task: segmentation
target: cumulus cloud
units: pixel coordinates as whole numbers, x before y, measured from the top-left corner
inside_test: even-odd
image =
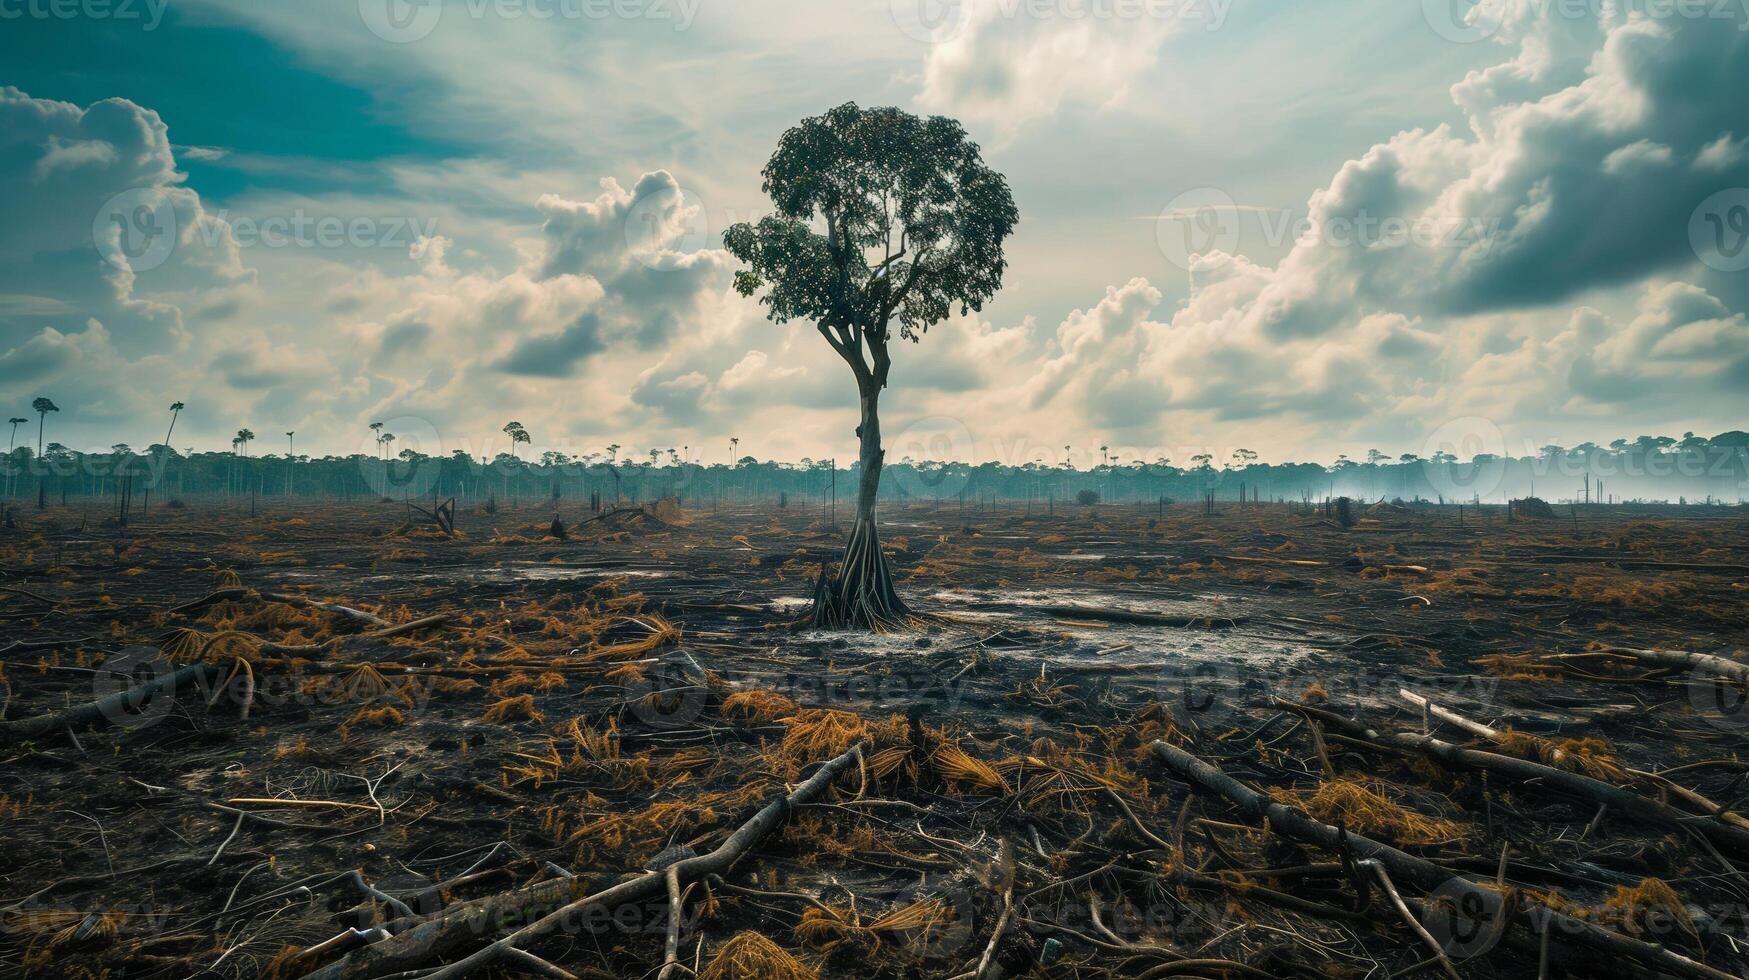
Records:
[[[1749,83],[1749,36],[1736,23],[1638,16],[1558,17],[1537,0],[1483,0],[1475,10],[1497,21],[1502,58],[1451,85],[1449,124],[1404,129],[1309,182],[1308,233],[1272,263],[1233,248],[1192,258],[1188,290],[1126,266],[1069,294],[1057,269],[1050,302],[1082,307],[1045,323],[1003,308],[999,323],[959,316],[897,351],[887,430],[946,416],[973,431],[976,455],[1012,457],[1016,437],[1060,460],[1060,446],[1097,435],[1149,447],[1224,439],[1290,456],[1359,438],[1412,442],[1419,429],[1462,413],[1533,420],[1706,419],[1731,410],[1749,379],[1745,278],[1698,268],[1689,240],[1689,215],[1710,192],[1749,184],[1749,103],[1723,95]],[[694,164],[702,139],[668,158],[647,146],[601,153],[570,169],[529,170],[489,159],[394,164],[373,193],[299,199],[313,213],[442,215],[442,227],[405,249],[341,252],[239,249],[218,211],[187,186],[176,159],[237,164],[240,154],[175,147],[155,112],[118,99],[78,107],[0,90],[0,187],[13,209],[0,233],[0,389],[12,398],[79,389],[51,425],[161,414],[164,393],[191,402],[185,431],[249,424],[261,431],[349,432],[376,418],[417,417],[448,439],[473,433],[475,452],[512,416],[530,424],[538,448],[710,444],[733,432],[756,455],[816,455],[854,445],[854,395],[846,370],[808,324],[771,325],[757,304],[732,293],[729,260],[706,231],[698,200],[665,165]],[[1144,95],[1182,21],[1034,16],[1026,4],[976,0],[962,29],[926,53],[917,104],[1004,137]],[[733,210],[757,207],[750,174],[791,108],[782,117],[694,130],[719,154],[697,179],[731,181],[747,195]],[[1039,281],[1037,241],[1097,232],[1110,214],[1085,208],[1076,227],[1022,200],[1034,240],[1017,243],[1005,304]],[[176,247],[149,270],[134,262],[144,221],[160,215],[176,230]],[[222,202],[239,213],[281,208],[265,191],[245,191]],[[106,224],[93,219],[121,193],[134,205]]]
[[[1595,418],[1603,406],[1654,401],[1678,419],[1749,373],[1749,341],[1741,315],[1700,285],[1656,278],[1702,272],[1688,234],[1696,205],[1721,188],[1749,185],[1749,104],[1722,94],[1749,86],[1749,36],[1737,22],[1624,14],[1612,7],[1593,20],[1553,16],[1545,5],[1491,1],[1501,34],[1516,53],[1500,66],[1471,73],[1452,92],[1469,119],[1468,133],[1449,126],[1404,131],[1346,163],[1309,201],[1305,232],[1273,268],[1221,251],[1193,257],[1189,300],[1168,315],[1154,310],[1160,293],[1142,279],[1108,290],[1103,302],[1067,317],[1030,386],[1032,402],[1075,408],[1111,425],[1145,429],[1179,412],[1212,424],[1275,417],[1299,428],[1322,420],[1352,429],[1467,410],[1548,421],[1568,412]],[[1642,287],[1633,315],[1619,318],[1585,307],[1561,329],[1548,329],[1552,304]]]
[[[918,102],[924,108],[995,127],[1002,136],[1010,136],[1029,122],[1049,117],[1066,105],[1099,108],[1118,103],[1156,62],[1163,40],[1189,22],[1204,22],[1214,17],[1217,7],[1198,4],[1088,4],[1074,0],[1046,3],[1017,3],[1010,0],[969,0],[949,7],[957,15],[936,30],[948,34],[931,46],[925,58]]]
[[[1742,313],[1730,313],[1720,301],[1696,286],[1681,282],[1650,283],[1638,304],[1635,317],[1620,328],[1594,309],[1577,310],[1568,328],[1552,344],[1575,352],[1568,375],[1575,398],[1606,406],[1648,400],[1666,403],[1701,400],[1740,394],[1742,382],[1749,374],[1749,324]]]
[[[629,192],[611,177],[601,180],[601,194],[589,201],[573,201],[551,193],[539,199],[544,253],[529,280],[542,284],[577,276],[599,284],[601,298],[588,312],[567,322],[561,329],[524,338],[498,363],[501,369],[513,374],[557,378],[573,370],[578,362],[623,341],[647,350],[673,340],[696,315],[705,294],[727,290],[729,259],[721,250],[698,248],[700,209],[686,198],[677,181],[667,170],[645,173]]]
[[[136,355],[165,341],[186,340],[181,306],[165,299],[166,294],[217,291],[246,284],[250,278],[222,221],[207,212],[177,169],[166,126],[156,113],[123,99],[106,99],[85,107],[33,97],[14,87],[0,88],[0,198],[7,200],[8,218],[0,227],[0,352],[45,328],[62,330],[86,317],[99,319],[119,349]]]

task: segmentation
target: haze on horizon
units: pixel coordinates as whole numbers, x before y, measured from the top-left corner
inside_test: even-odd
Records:
[[[61,4],[0,0],[0,404],[21,417],[37,395],[55,399],[49,439],[79,449],[159,442],[171,401],[186,402],[175,444],[212,451],[249,426],[271,452],[292,429],[300,453],[373,453],[373,420],[427,454],[503,452],[510,419],[528,426],[532,453],[684,447],[705,463],[739,453],[786,459],[854,456],[855,393],[809,323],[772,326],[754,301],[734,294],[722,230],[765,209],[758,172],[782,130],[845,100],[955,116],[1009,181],[1021,215],[997,301],[898,350],[885,424],[893,454],[982,460],[1095,462],[1106,444],[1147,459],[1247,447],[1274,461],[1443,451],[1530,454],[1543,445],[1745,429],[1749,367],[1749,5],[1436,0],[1380,6],[1229,0],[862,0],[830,6],[702,0],[429,0],[166,0]]]

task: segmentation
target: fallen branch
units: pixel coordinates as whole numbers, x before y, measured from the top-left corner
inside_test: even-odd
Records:
[[[1318,821],[1301,810],[1281,804],[1224,773],[1193,754],[1161,741],[1151,743],[1152,753],[1178,776],[1233,803],[1248,819],[1290,839],[1340,854],[1345,841],[1356,855],[1384,866],[1392,875],[1431,892],[1454,880],[1454,875],[1432,862],[1363,836]],[[1607,957],[1630,959],[1652,969],[1700,980],[1742,980],[1653,943],[1643,942],[1549,908],[1540,906],[1516,912],[1515,922],[1535,935],[1543,928],[1559,933],[1563,940]],[[1536,920],[1547,920],[1541,928]]]
[[[1628,656],[1648,665],[1696,670],[1705,669],[1739,682],[1749,683],[1749,665],[1715,655],[1690,652],[1619,648],[1611,648],[1598,652]]]
[[[455,950],[486,929],[552,909],[544,915],[458,961],[422,975],[425,980],[456,980],[498,961],[530,941],[573,924],[592,908],[608,909],[661,896],[667,888],[665,873],[649,873],[589,894],[580,879],[557,879],[458,906],[397,933],[392,939],[377,942],[307,975],[305,980],[359,980],[414,970]],[[863,750],[858,746],[829,761],[787,795],[769,802],[713,851],[671,864],[672,875],[684,883],[723,873],[781,825],[795,807],[817,800],[841,774],[860,762]]]
[[[1578,773],[1511,756],[1460,747],[1429,735],[1414,733],[1381,733],[1338,714],[1276,697],[1275,706],[1314,717],[1372,744],[1420,753],[1448,768],[1482,771],[1519,783],[1555,790],[1598,804],[1608,804],[1613,812],[1663,829],[1695,830],[1715,844],[1730,848],[1740,854],[1749,854],[1749,829],[1726,823],[1712,817],[1689,814],[1624,787]]]
[[[1749,829],[1749,820],[1728,810],[1699,793],[1658,774],[1629,767],[1622,767],[1624,772],[1688,802],[1710,815],[1742,828]],[[1420,695],[1405,689],[1399,689],[1399,696],[1410,704],[1422,709],[1430,716],[1442,720],[1476,736],[1501,744],[1508,742],[1506,733],[1433,703]],[[1557,766],[1565,765],[1570,755],[1550,742],[1548,758]]]

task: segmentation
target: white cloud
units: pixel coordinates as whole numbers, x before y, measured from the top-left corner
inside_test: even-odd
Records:
[[[1002,136],[1010,136],[1030,122],[1050,117],[1066,105],[1099,109],[1121,102],[1140,78],[1155,65],[1163,40],[1184,24],[1178,17],[1150,15],[1148,3],[1135,5],[1131,16],[1115,16],[1110,11],[1132,9],[1129,5],[1088,5],[1076,3],[1017,3],[1010,0],[964,0],[952,35],[930,46],[924,58],[921,89],[916,100],[923,108],[994,127]]]

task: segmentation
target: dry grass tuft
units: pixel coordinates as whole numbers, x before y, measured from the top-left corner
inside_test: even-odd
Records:
[[[723,944],[699,974],[699,980],[817,980],[818,973],[761,934],[753,931],[742,931]]]
[[[1669,927],[1672,923],[1699,944],[1698,929],[1684,902],[1669,884],[1658,878],[1646,878],[1634,887],[1618,886],[1604,906],[1606,916],[1631,935],[1649,936],[1655,941],[1669,934]]]
[[[338,730],[342,740],[347,739],[354,728],[363,727],[385,728],[401,726],[404,722],[403,715],[393,706],[382,706],[374,707],[366,705],[359,708]]]
[[[1615,756],[1608,743],[1596,738],[1552,740],[1507,729],[1500,732],[1494,741],[1502,753],[1533,761],[1539,761],[1549,766],[1583,774],[1601,780],[1618,783],[1631,781],[1630,775]]]
[[[719,711],[723,718],[730,721],[742,721],[752,724],[767,723],[796,714],[799,710],[799,705],[789,697],[767,690],[757,689],[732,693],[724,698]]]
[[[625,618],[648,631],[648,635],[640,639],[596,646],[584,655],[583,660],[626,660],[637,658],[678,641],[681,634],[680,630],[661,616],[653,613],[644,613]]]
[[[865,956],[878,952],[885,943],[897,941],[921,951],[927,949],[930,941],[956,925],[958,919],[955,908],[941,898],[925,898],[893,909],[872,920],[865,920],[854,907],[808,908],[794,930],[796,937],[810,946],[829,954],[847,945]]]
[[[1463,837],[1464,827],[1453,821],[1418,813],[1382,795],[1375,787],[1364,782],[1345,778],[1326,781],[1310,793],[1285,789],[1270,790],[1277,802],[1298,807],[1326,823],[1339,823],[1352,830],[1369,836],[1386,835],[1403,844],[1431,844],[1452,841]]]
[[[784,720],[789,727],[782,742],[782,753],[790,758],[805,761],[836,757],[855,745],[869,738],[871,731],[869,723],[855,713],[834,709],[805,709]]]
[[[538,724],[544,721],[544,714],[535,708],[533,694],[524,694],[519,696],[503,699],[490,706],[482,717],[483,721],[490,723],[502,723],[516,716]]]
[[[936,772],[948,785],[950,789],[963,792],[968,789],[1006,796],[1012,791],[1005,780],[987,763],[967,753],[951,742],[944,742],[937,747],[930,757],[930,764]]]
[[[158,639],[159,650],[172,662],[185,662],[195,659],[205,647],[208,636],[197,630],[184,627],[176,627],[168,631]]]

